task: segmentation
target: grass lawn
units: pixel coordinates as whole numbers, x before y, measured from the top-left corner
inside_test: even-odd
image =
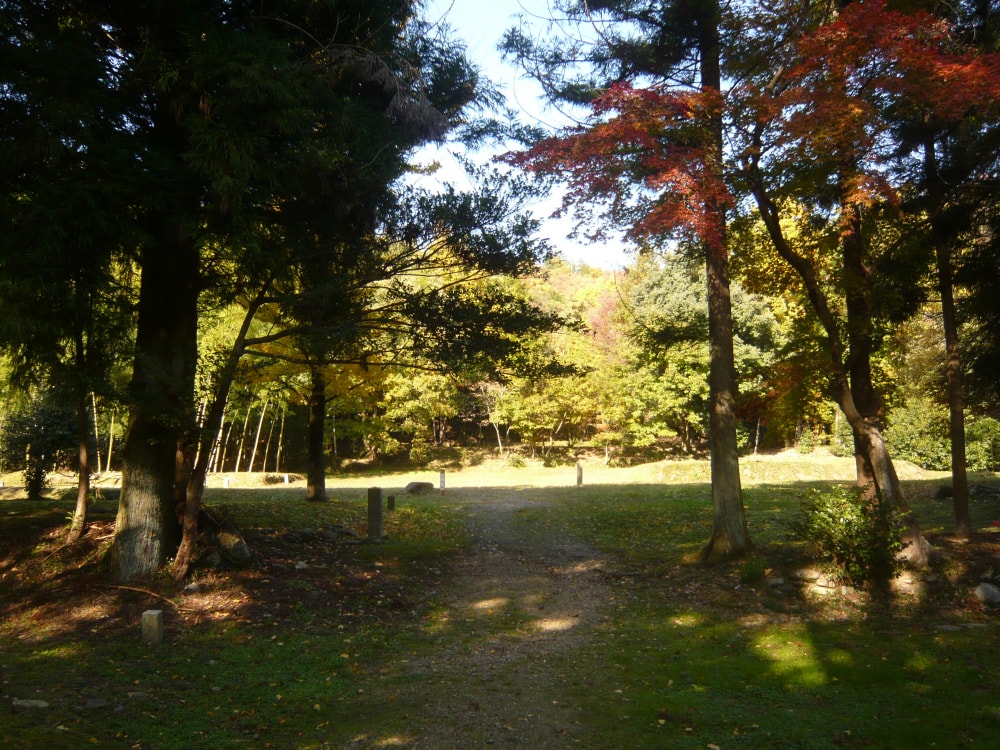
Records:
[[[59,495],[35,504],[19,499],[9,476],[0,498],[0,740],[6,748],[396,748],[425,748],[428,722],[454,722],[453,747],[713,748],[986,747],[1000,734],[998,613],[983,607],[972,593],[981,576],[1000,566],[1000,497],[988,491],[971,501],[975,538],[967,542],[950,537],[951,506],[933,498],[945,476],[899,467],[912,505],[939,553],[917,592],[877,598],[849,589],[822,597],[775,583],[812,561],[787,526],[808,489],[853,479],[853,460],[817,454],[746,457],[741,463],[749,524],[765,577],[748,584],[742,563],[705,567],[693,561],[712,528],[707,462],[673,461],[620,469],[585,463],[581,488],[573,467],[483,465],[446,473],[446,492],[404,497],[399,490],[412,479],[440,483],[437,471],[329,477],[327,504],[306,504],[302,486],[215,477],[206,501],[238,522],[259,561],[250,570],[197,570],[186,589],[165,577],[123,588],[109,585],[102,562],[115,512],[113,493],[96,502],[87,538],[70,549],[57,544],[72,503]],[[573,630],[541,636],[529,627],[529,604],[462,618],[455,599],[463,564],[478,543],[468,515],[510,498],[525,500],[510,517],[510,528],[528,556],[556,539],[600,554],[599,613]],[[385,543],[331,543],[324,533],[342,526],[363,533],[369,485],[397,495],[397,510],[387,514]],[[163,609],[167,625],[163,644],[144,645],[138,624],[146,609]],[[500,705],[516,701],[519,713],[491,719],[483,695]],[[491,654],[488,672],[462,666]],[[972,481],[993,491],[1000,483],[992,474]]]

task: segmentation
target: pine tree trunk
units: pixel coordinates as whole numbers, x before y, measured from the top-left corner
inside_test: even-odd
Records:
[[[709,562],[746,556],[753,550],[743,504],[739,471],[735,408],[735,375],[732,318],[725,210],[721,204],[711,208],[715,215],[717,237],[703,243],[706,257],[710,357],[709,368],[711,477],[713,510],[713,530],[711,538],[701,554],[702,559]],[[713,2],[698,23],[702,90],[721,93],[720,40],[720,10],[717,2]],[[712,122],[713,144],[706,168],[715,172],[721,185],[723,149],[721,113]]]
[[[175,551],[180,539],[180,526],[174,493],[179,467],[177,459],[179,445],[183,447],[193,425],[194,376],[197,360],[197,308],[199,275],[198,254],[193,241],[169,223],[161,231],[162,245],[150,244],[141,257],[142,270],[131,394],[130,419],[123,452],[122,486],[111,557],[113,578],[120,583],[152,576]]]
[[[311,501],[323,501],[327,499],[325,488],[325,422],[326,400],[326,383],[322,370],[317,366],[311,369],[312,384],[308,406],[309,411],[308,432],[308,462],[306,500]]]
[[[944,189],[938,170],[934,140],[929,138],[924,142],[924,177],[931,203],[931,224],[934,236],[938,283],[946,348],[946,373],[949,410],[949,425],[955,534],[962,538],[970,538],[972,531],[969,509],[964,406],[964,390],[960,347],[953,288],[953,265],[947,229],[940,215],[945,203]]]
[[[86,524],[90,492],[88,442],[89,426],[89,416],[87,412],[86,395],[79,394],[77,400],[77,423],[78,461],[77,465],[78,479],[77,498],[73,518],[65,539],[66,543],[73,543],[82,537]]]

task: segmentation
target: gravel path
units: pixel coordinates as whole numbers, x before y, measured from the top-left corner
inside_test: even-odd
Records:
[[[586,689],[580,682],[580,669],[572,669],[573,677],[561,673],[560,664],[587,658],[584,650],[594,625],[604,620],[611,596],[603,580],[604,561],[596,551],[571,540],[542,534],[524,536],[517,533],[516,513],[543,503],[518,494],[497,492],[495,496],[467,507],[469,531],[474,543],[453,572],[452,585],[445,595],[448,621],[460,621],[462,628],[450,633],[447,621],[442,623],[441,650],[415,659],[410,666],[435,687],[433,700],[425,701],[422,715],[414,718],[416,739],[413,747],[437,750],[491,746],[533,748],[588,747],[587,740],[578,735],[581,708],[573,704],[572,695]]]

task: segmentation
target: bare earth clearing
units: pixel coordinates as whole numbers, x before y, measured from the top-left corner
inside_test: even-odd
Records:
[[[515,514],[536,503],[524,496],[499,493],[469,508],[469,525],[474,544],[454,568],[446,600],[450,616],[476,624],[465,630],[463,641],[439,652],[423,655],[409,665],[414,671],[429,672],[441,689],[427,699],[414,747],[429,748],[471,747],[470,741],[535,748],[564,747],[581,741],[575,730],[580,709],[567,700],[566,676],[554,672],[550,663],[570,658],[585,645],[592,626],[607,617],[613,594],[604,581],[605,562],[597,552],[567,539],[518,536],[511,525]],[[512,632],[494,633],[496,619],[517,616],[519,624]]]

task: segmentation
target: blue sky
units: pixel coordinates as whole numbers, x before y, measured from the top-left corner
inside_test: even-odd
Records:
[[[526,117],[545,126],[554,127],[564,121],[544,104],[537,85],[521,76],[514,67],[502,62],[497,46],[505,30],[516,24],[518,16],[525,16],[528,21],[544,28],[545,19],[550,16],[548,0],[428,0],[425,17],[430,22],[443,21],[452,27],[455,36],[467,44],[467,55],[485,75],[502,88],[511,107],[524,113]],[[542,233],[568,260],[606,268],[620,268],[627,264],[628,258],[619,245],[594,245],[567,239],[570,222],[545,219]],[[541,219],[547,217],[558,204],[557,200],[537,208],[536,213]],[[436,157],[445,162],[439,153]]]

